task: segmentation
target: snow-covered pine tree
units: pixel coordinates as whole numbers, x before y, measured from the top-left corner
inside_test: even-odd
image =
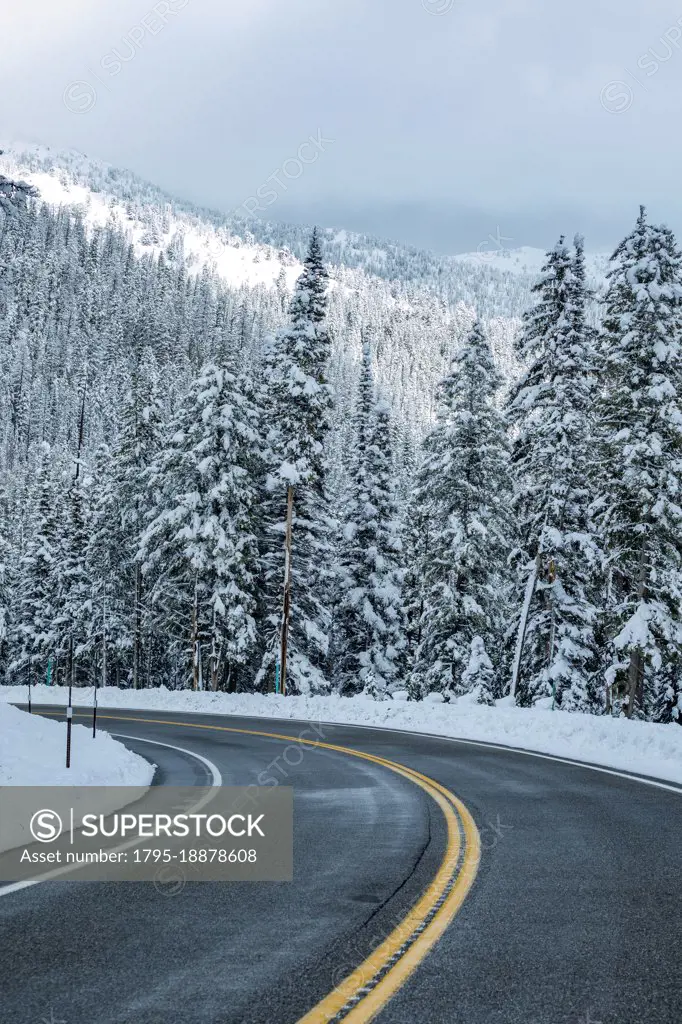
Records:
[[[467,694],[471,694],[477,703],[493,706],[495,695],[498,689],[495,680],[495,673],[493,665],[487,652],[483,638],[477,635],[471,641],[469,661],[462,675],[462,690]]]
[[[519,546],[514,559],[517,569],[517,606],[520,610],[529,579],[536,572],[536,583],[529,606],[525,638],[518,665],[517,703],[526,706],[552,694],[559,703],[567,690],[574,705],[584,702],[590,676],[595,612],[590,589],[593,542],[587,515],[590,499],[587,470],[590,453],[590,408],[593,379],[592,335],[586,326],[582,245],[574,258],[562,238],[549,253],[534,291],[538,301],[525,315],[523,329],[517,343],[518,359],[526,369],[509,394],[507,414],[513,432],[512,471],[514,482],[513,510],[519,526]]]
[[[354,419],[354,446],[351,458],[350,494],[346,503],[340,558],[340,597],[335,626],[337,662],[333,675],[342,694],[354,694],[366,689],[379,699],[398,683],[401,655],[405,647],[404,612],[402,601],[401,539],[399,533],[399,511],[396,502],[390,407],[385,400],[375,400],[370,344],[365,342],[363,350],[358,396]]]
[[[50,449],[46,443],[42,447],[32,499],[34,510],[29,519],[29,535],[18,561],[15,590],[19,597],[11,632],[12,678],[27,679],[29,671],[34,682],[45,682],[48,661],[56,652],[55,620],[57,616],[55,568],[59,560],[61,527],[57,511],[60,506],[54,481],[49,470]]]
[[[432,546],[433,515],[425,493],[417,486],[404,504],[402,533],[404,548],[404,563],[405,569],[403,587],[405,612],[406,660],[408,667],[413,668],[422,639],[427,592],[427,584],[424,574]],[[414,672],[409,673],[406,686],[411,700],[420,700],[424,696],[420,683]],[[419,471],[415,475],[419,480]]]
[[[425,458],[420,468],[415,497],[431,513],[430,540],[420,568],[426,586],[420,641],[413,674],[424,692],[464,693],[464,672],[469,662],[473,637],[481,636],[490,651],[498,651],[505,614],[503,587],[506,562],[512,543],[510,520],[509,452],[503,416],[495,406],[495,396],[501,382],[483,326],[477,321],[452,360],[450,372],[440,384],[437,423],[424,442]]]
[[[325,450],[333,402],[327,376],[331,345],[326,326],[328,276],[322,260],[318,230],[313,231],[302,274],[297,283],[290,308],[288,325],[280,330],[270,344],[265,367],[267,379],[263,382],[268,392],[266,415],[269,425],[266,456],[267,491],[265,549],[263,557],[264,590],[266,594],[266,646],[259,675],[260,683],[273,690],[283,602],[284,566],[283,548],[288,486],[294,488],[292,571],[292,601],[289,623],[287,688],[292,692],[324,692],[330,686],[327,681],[330,619],[329,603],[334,581],[331,535],[333,527],[328,506]]]
[[[93,587],[88,565],[89,509],[82,474],[75,478],[62,484],[67,488],[61,499],[65,502],[66,515],[59,538],[58,558],[53,562],[51,577],[52,593],[56,595],[57,613],[54,623],[55,635],[55,656],[70,667],[73,656],[74,682],[78,685],[85,685],[89,671],[89,656],[92,646]]]
[[[103,634],[106,626],[107,658],[109,671],[118,682],[126,682],[137,688],[146,682],[144,668],[156,661],[150,648],[152,638],[146,626],[145,586],[140,559],[136,557],[149,503],[146,475],[160,448],[163,416],[157,362],[149,347],[143,349],[135,363],[124,398],[119,435],[113,452],[104,444],[95,462],[95,483],[92,504],[92,529],[89,546],[89,554],[93,575],[96,620]]]
[[[230,371],[208,364],[193,385],[191,392],[169,426],[167,439],[150,472],[149,482],[156,501],[141,543],[141,555],[152,580],[151,609],[158,633],[171,637],[180,657],[186,651],[186,665],[193,665],[195,686],[199,667],[205,664],[211,688],[235,689],[249,684],[244,675],[256,642],[255,613],[258,571],[256,479],[260,471],[259,426],[257,414],[238,379]]]
[[[579,524],[581,532],[575,536],[573,544],[578,543],[585,559],[581,559],[580,574],[589,609],[589,628],[586,634],[589,638],[591,653],[587,663],[587,672],[574,672],[569,686],[561,693],[561,706],[563,710],[597,714],[603,713],[606,705],[600,646],[603,627],[603,582],[602,559],[593,512],[598,472],[595,466],[594,454],[597,441],[594,407],[597,395],[598,328],[591,324],[587,304],[595,298],[587,286],[583,236],[577,234],[574,239],[574,250],[572,260],[572,279],[569,291],[569,343],[585,365],[578,402],[582,402],[584,424],[582,436],[586,461],[582,484],[586,497],[577,499],[584,511]]]
[[[642,208],[635,228],[613,253],[601,342],[600,376],[602,387],[596,415],[601,426],[601,495],[597,507],[608,582],[609,599],[606,611],[612,663],[608,675],[616,699],[630,716],[654,713],[658,721],[682,721],[682,255],[669,228],[650,225]]]

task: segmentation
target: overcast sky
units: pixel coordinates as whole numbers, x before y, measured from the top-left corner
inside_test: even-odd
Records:
[[[473,249],[499,232],[505,246],[549,245],[560,231],[584,231],[589,249],[609,248],[634,220],[640,201],[682,233],[680,100],[682,96],[682,3],[665,0],[576,0],[568,6],[541,0],[220,0],[122,0],[106,5],[90,0],[25,0],[2,11],[0,137],[72,148],[131,169],[177,195],[228,211],[255,197],[257,215],[346,227],[452,252]],[[303,146],[310,137],[329,141]]]

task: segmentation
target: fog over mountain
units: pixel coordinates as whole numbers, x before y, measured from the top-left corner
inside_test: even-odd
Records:
[[[482,7],[464,0],[351,0],[341,5],[298,0],[285,9],[273,0],[226,6],[215,0],[168,0],[158,4],[129,0],[106,6],[71,0],[57,8],[43,0],[32,0],[3,14],[5,49],[0,66],[0,85],[13,101],[0,115],[0,135],[81,151],[126,168],[195,203],[230,212],[278,171],[283,182],[266,218],[347,228],[450,254],[473,250],[497,228],[517,246],[549,247],[560,233],[583,232],[593,250],[611,249],[625,232],[643,201],[654,218],[682,228],[682,209],[677,179],[681,144],[676,133],[665,130],[676,114],[682,71],[678,37],[680,12],[672,0],[594,4],[577,0],[570,13],[537,0],[493,0]],[[282,177],[282,167],[317,130],[334,143],[299,176]]]

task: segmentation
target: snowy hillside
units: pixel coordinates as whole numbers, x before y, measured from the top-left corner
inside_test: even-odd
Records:
[[[265,285],[272,287],[282,272],[290,289],[301,271],[301,264],[287,251],[252,241],[248,245],[225,228],[180,210],[161,193],[146,187],[132,176],[73,152],[55,153],[44,147],[0,143],[0,170],[9,176],[20,177],[36,187],[42,200],[56,207],[80,208],[86,223],[92,226],[115,226],[129,234],[139,255],[175,250],[183,253],[186,266],[195,273],[209,267],[233,287]]]
[[[333,332],[335,374],[351,385],[360,360],[360,331],[347,328],[368,318],[377,340],[376,355],[379,382],[395,403],[400,419],[422,431],[432,416],[434,387],[446,369],[450,355],[478,315],[486,321],[493,350],[503,375],[509,380],[518,373],[512,347],[519,317],[529,300],[533,276],[490,266],[484,260],[462,260],[391,243],[368,236],[330,228],[320,232],[324,257],[331,270],[331,319],[340,325]],[[159,254],[195,278],[207,273],[251,306],[245,295],[262,291],[283,297],[256,300],[273,308],[267,317],[281,314],[299,273],[311,228],[250,219],[202,209],[172,197],[128,171],[121,170],[74,151],[54,151],[42,146],[0,142],[0,173],[26,180],[39,190],[42,202],[78,213],[89,232],[111,228],[121,231],[132,244],[136,255],[159,258]]]
[[[492,270],[500,272],[534,277],[539,273],[546,259],[546,251],[540,248],[525,246],[514,248],[494,248],[496,240],[492,237],[487,243],[483,243],[476,252],[459,254],[455,258],[458,262],[484,264]],[[586,253],[586,271],[588,279],[596,283],[601,281],[605,277],[611,253]]]
[[[159,252],[169,248],[184,251],[186,264],[198,271],[211,265],[230,286],[273,284],[283,270],[290,285],[298,274],[311,227],[270,222],[244,216],[240,209],[231,216],[200,208],[170,196],[135,175],[73,151],[54,151],[47,147],[0,141],[0,172],[21,177],[35,185],[47,203],[81,208],[88,224],[116,224],[129,232],[139,252]],[[479,258],[475,260],[445,256],[353,232],[328,228],[321,234],[325,257],[332,266],[363,271],[363,276],[417,284],[453,305],[460,302],[475,306],[481,315],[517,316],[525,306],[530,280],[518,281],[525,268]]]
[[[81,208],[89,224],[116,224],[129,232],[139,253],[183,248],[186,264],[196,272],[211,266],[231,287],[273,285],[283,271],[289,288],[300,271],[302,257],[311,228],[244,217],[241,208],[231,216],[176,199],[130,172],[113,167],[75,151],[56,151],[44,146],[0,141],[0,172],[21,176],[39,189],[43,200],[52,204]],[[326,257],[333,266],[362,270],[365,275],[420,284],[452,303],[461,301],[474,306],[484,315],[518,316],[527,304],[527,290],[543,264],[545,250],[531,247],[505,248],[501,236],[499,249],[492,237],[475,251],[451,257],[349,231],[327,228],[322,237]],[[597,282],[603,278],[610,253],[586,253],[587,278]]]

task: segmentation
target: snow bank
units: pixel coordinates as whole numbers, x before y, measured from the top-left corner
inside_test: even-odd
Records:
[[[589,762],[682,784],[682,728],[677,724],[665,725],[555,711],[546,708],[521,709],[509,704],[508,698],[498,702],[496,707],[479,706],[464,698],[452,704],[427,701],[417,703],[400,700],[377,702],[367,698],[312,697],[237,695],[160,689],[128,690],[108,688],[98,690],[99,708],[129,708],[158,711],[192,712],[350,724],[429,733],[455,738],[479,740]],[[66,689],[41,685],[33,688],[33,700],[37,703],[66,704]],[[26,688],[0,686],[0,701],[26,701]],[[84,689],[75,692],[74,703],[81,705],[92,702],[92,690]]]
[[[66,724],[27,713],[0,702],[0,785],[50,786],[55,785],[131,786],[146,787],[151,783],[155,767],[104,732],[99,732],[93,740],[90,729],[80,725],[73,725],[71,769],[65,768]],[[9,697],[15,699],[25,694],[17,688],[6,687],[10,692]]]

